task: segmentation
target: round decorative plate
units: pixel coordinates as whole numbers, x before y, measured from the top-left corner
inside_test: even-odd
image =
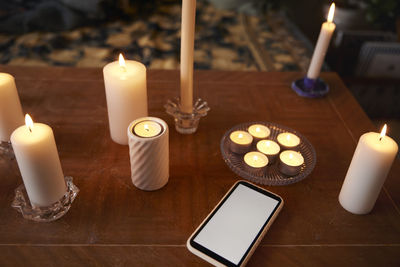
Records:
[[[276,185],[286,185],[298,182],[304,179],[311,173],[315,166],[316,162],[316,153],[314,148],[310,142],[300,133],[290,128],[273,123],[267,122],[251,122],[249,123],[244,123],[236,126],[227,131],[221,140],[220,146],[222,155],[224,160],[231,170],[241,177],[250,181],[260,184],[275,186]],[[246,168],[243,158],[245,154],[237,154],[229,150],[229,141],[230,143],[229,135],[234,131],[240,130],[245,131],[253,124],[261,124],[267,126],[271,131],[270,135],[267,139],[277,142],[277,136],[281,133],[288,132],[297,135],[300,139],[300,144],[295,150],[301,153],[304,158],[304,162],[299,173],[294,176],[288,176],[280,173],[278,169],[279,159],[278,157],[273,164],[269,165],[263,170],[252,171]],[[257,151],[254,141],[252,147],[249,151]]]

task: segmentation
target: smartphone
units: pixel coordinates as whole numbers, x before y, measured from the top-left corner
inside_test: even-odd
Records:
[[[187,248],[194,254],[216,266],[244,266],[247,262],[282,208],[284,203],[281,197],[260,187],[246,181],[237,181],[227,193],[190,237],[187,241]]]

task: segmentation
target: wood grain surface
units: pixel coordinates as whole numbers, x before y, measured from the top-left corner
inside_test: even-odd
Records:
[[[15,77],[24,112],[31,114],[35,121],[48,124],[53,128],[64,173],[74,177],[74,182],[81,190],[69,212],[60,220],[50,223],[37,223],[25,220],[11,206],[15,188],[22,182],[15,160],[0,158],[0,266],[208,266],[205,262],[190,253],[185,246],[187,238],[239,177],[229,170],[221,156],[219,144],[224,132],[237,124],[252,121],[268,121],[288,126],[301,132],[314,145],[317,155],[317,164],[311,175],[299,183],[281,187],[264,187],[282,196],[285,201],[285,206],[247,266],[400,266],[400,162],[396,160],[374,209],[370,214],[362,216],[353,215],[345,211],[338,202],[338,195],[359,137],[366,131],[377,130],[335,73],[323,73],[322,76],[332,89],[326,98],[310,99],[298,97],[290,88],[290,83],[302,73],[196,71],[194,84],[195,94],[207,100],[211,109],[208,116],[201,119],[198,131],[192,135],[180,135],[174,129],[173,120],[164,112],[163,104],[179,93],[179,72],[150,70],[148,74],[149,115],[163,118],[170,126],[170,182],[162,189],[152,192],[141,191],[133,186],[131,181],[128,148],[112,142],[109,133],[102,69],[49,68],[0,66],[0,71],[10,73]]]

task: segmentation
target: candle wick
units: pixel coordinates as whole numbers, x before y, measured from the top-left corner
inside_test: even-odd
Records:
[[[28,127],[29,131],[32,132],[31,127]]]
[[[383,137],[381,137],[380,136],[379,141],[381,141]]]

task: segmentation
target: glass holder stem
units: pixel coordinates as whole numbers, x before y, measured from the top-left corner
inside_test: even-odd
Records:
[[[166,110],[166,113],[174,117],[175,127],[178,133],[185,134],[191,134],[196,132],[199,124],[200,118],[206,116],[210,109],[208,106],[207,102],[199,98],[195,102],[192,113],[186,113],[182,111],[180,104],[180,98],[176,96],[176,98],[168,100],[164,106]]]

